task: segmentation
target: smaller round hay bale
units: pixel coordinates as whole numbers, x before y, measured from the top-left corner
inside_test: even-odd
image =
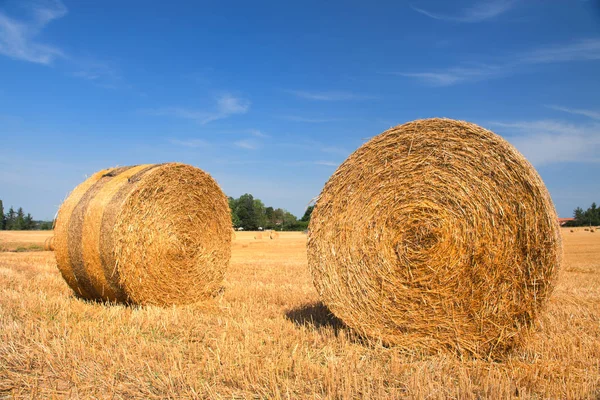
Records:
[[[270,232],[269,233],[269,238],[273,240],[276,239],[278,239],[280,235],[279,234],[277,231],[272,231]]]
[[[73,190],[59,210],[55,226],[55,253],[59,270],[73,291],[81,298],[136,304],[171,305],[194,303],[213,296],[219,291],[231,255],[231,215],[226,197],[212,177],[198,168],[178,163],[140,165],[107,169],[97,172]]]
[[[590,231],[591,233],[595,232],[595,229],[591,228]]]
[[[254,235],[254,239],[258,240],[259,239],[263,239],[263,235],[262,232],[258,232]]]
[[[54,249],[54,236],[51,236],[44,241],[44,246],[43,246],[45,251],[53,251]]]
[[[574,232],[573,228],[572,230],[571,228],[570,232]]]
[[[589,231],[589,228],[584,228],[584,231]]]

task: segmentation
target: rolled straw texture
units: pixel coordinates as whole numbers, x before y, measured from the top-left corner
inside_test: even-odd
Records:
[[[47,251],[53,251],[54,249],[54,244],[53,246],[54,238],[53,236],[48,238],[44,241],[44,250]]]
[[[164,305],[193,303],[209,297],[218,291],[230,258],[231,226],[229,209],[226,197],[213,179],[203,171],[185,164],[170,163],[166,164],[151,164],[107,169],[94,174],[75,189],[60,207],[55,226],[55,253],[58,267],[70,287],[82,298],[130,303]]]
[[[499,136],[472,123],[445,119],[426,119],[412,122],[395,127],[375,137],[355,151],[335,172],[320,194],[311,218],[308,242],[308,261],[315,285],[322,299],[334,314],[363,335],[380,340],[384,343],[423,353],[448,351],[479,357],[499,357],[524,341],[552,290],[562,258],[562,246],[557,216],[549,194],[537,172],[517,150]]]

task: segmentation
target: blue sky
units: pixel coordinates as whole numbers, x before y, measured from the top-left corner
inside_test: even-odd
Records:
[[[283,207],[300,216],[342,160],[369,138],[394,125],[425,117],[447,117],[475,122],[498,133],[515,145],[537,168],[550,191],[561,217],[569,217],[576,205],[586,208],[600,197],[600,4],[594,0],[514,0],[335,2],[260,2],[136,1],[0,0],[0,197],[6,206],[21,206],[39,220],[52,218],[68,192],[89,174],[109,166],[178,161],[198,166],[211,174],[228,195],[237,197],[247,191],[274,207]]]

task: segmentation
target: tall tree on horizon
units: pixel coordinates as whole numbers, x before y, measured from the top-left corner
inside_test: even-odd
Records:
[[[1,199],[0,200],[0,230],[5,230],[6,220],[4,213],[3,203]]]
[[[5,223],[5,229],[8,230],[14,230],[14,225],[16,218],[16,213],[13,208],[12,205],[9,209],[8,213],[6,214]]]

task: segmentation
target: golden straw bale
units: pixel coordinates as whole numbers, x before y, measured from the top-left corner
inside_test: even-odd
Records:
[[[255,239],[262,239],[263,237],[263,236],[262,232],[258,231],[260,232],[255,233],[254,238]]]
[[[106,169],[93,175],[74,190],[60,207],[55,226],[55,250],[58,268],[69,285],[81,298],[143,304],[171,305],[193,303],[213,295],[218,291],[230,259],[231,223],[227,199],[215,181],[203,171],[185,164],[168,163]]]
[[[499,136],[474,124],[446,119],[426,119],[412,122],[392,128],[375,137],[355,151],[334,173],[321,192],[312,215],[308,235],[308,262],[318,294],[334,314],[359,333],[402,348],[431,353],[444,349],[463,355],[479,357],[499,357],[523,342],[553,289],[562,257],[561,235],[555,208],[544,184],[535,170],[517,150]]]
[[[280,235],[279,232],[273,230],[269,232],[269,238],[272,239],[278,239]]]
[[[44,241],[44,250],[47,251],[53,251],[54,249],[54,238],[53,236],[48,238]]]

